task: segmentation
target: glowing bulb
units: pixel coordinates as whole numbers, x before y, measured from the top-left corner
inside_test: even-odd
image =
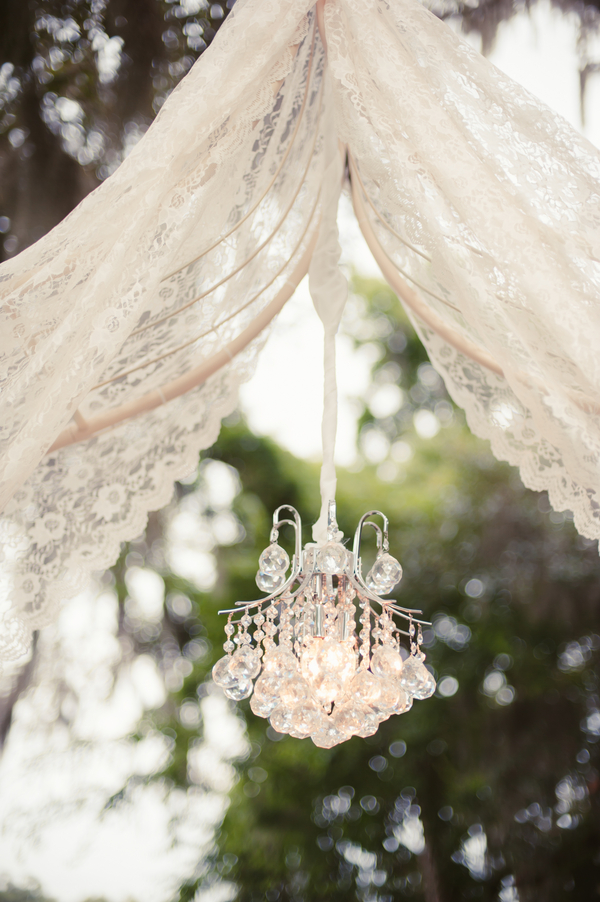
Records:
[[[306,646],[302,652],[300,661],[302,674],[311,684],[316,678],[322,674],[322,670],[318,660],[319,653],[324,640],[320,639],[314,639]]]
[[[341,680],[333,675],[325,673],[320,673],[314,680],[312,686],[315,697],[323,704],[330,704],[336,701],[343,693],[343,686]]]

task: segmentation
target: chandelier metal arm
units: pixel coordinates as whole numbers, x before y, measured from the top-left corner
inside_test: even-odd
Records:
[[[389,520],[383,513],[377,510],[372,510],[365,513],[360,519],[354,535],[353,548],[353,556],[354,572],[360,576],[360,556],[362,537],[362,530],[366,520],[372,516],[378,516],[382,518],[383,522],[383,533],[382,548],[385,553],[389,548]],[[379,529],[376,524],[368,523],[374,528]]]
[[[302,524],[300,516],[297,510],[292,506],[287,504],[283,504],[276,509],[273,515],[273,530],[276,530],[280,524],[276,522],[283,510],[292,511],[293,521],[285,520],[280,521],[281,524],[286,523],[294,526],[295,532],[295,565],[292,569],[301,568],[302,561],[301,557],[302,551]]]
[[[226,614],[239,612],[241,608],[248,610],[273,601],[280,598],[285,591],[290,587],[297,578],[299,574],[299,568],[297,567],[292,569],[292,573],[285,583],[272,593],[260,599],[252,601],[239,601],[235,603],[235,607],[231,609],[219,610],[217,614]]]

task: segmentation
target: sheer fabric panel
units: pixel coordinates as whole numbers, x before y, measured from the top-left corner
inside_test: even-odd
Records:
[[[62,599],[81,589],[91,572],[111,565],[118,555],[120,542],[142,532],[148,512],[168,503],[175,480],[194,469],[199,450],[215,442],[222,418],[235,407],[238,385],[250,376],[266,332],[199,388],[157,409],[39,460],[76,408],[85,419],[159,389],[227,346],[275,297],[313,241],[321,216],[321,182],[332,148],[337,149],[330,95],[324,77],[324,54],[313,14],[305,3],[260,2],[238,7],[222,33],[165,105],[153,127],[111,179],[86,200],[57,229],[0,270],[6,303],[3,371],[10,373],[3,390],[3,441],[8,452],[3,473],[7,502],[0,524],[5,559],[2,570],[4,613],[0,657],[12,658],[25,651],[31,631],[53,620]],[[246,40],[251,26],[257,41]]]
[[[327,60],[310,0],[239,0],[217,38],[166,103],[155,123],[115,174],[45,238],[0,268],[2,389],[0,411],[2,585],[0,659],[18,656],[26,647],[31,629],[49,623],[62,599],[83,585],[90,571],[113,564],[121,541],[140,534],[148,512],[168,502],[174,480],[192,470],[199,450],[215,441],[221,418],[234,407],[238,385],[251,374],[264,334],[193,392],[83,442],[44,456],[77,410],[87,419],[160,388],[224,348],[274,300],[311,247],[322,221],[325,174],[340,141],[347,146],[357,212],[390,280],[410,302],[409,312],[452,396],[466,411],[472,431],[490,440],[496,456],[518,466],[527,486],[548,490],[555,509],[570,508],[582,535],[600,538],[600,153],[566,123],[502,74],[414,0],[327,0],[324,12]]]
[[[504,75],[417,2],[378,3],[376,16],[367,0],[329,0],[324,8],[329,64],[333,78],[338,131],[354,159],[360,196],[370,225],[385,254],[424,303],[442,322],[491,356],[502,376],[471,360],[410,311],[430,355],[457,403],[465,409],[471,430],[490,440],[495,456],[518,466],[526,486],[547,491],[556,510],[572,509],[577,530],[592,539],[600,538],[600,159],[599,151],[562,119]]]

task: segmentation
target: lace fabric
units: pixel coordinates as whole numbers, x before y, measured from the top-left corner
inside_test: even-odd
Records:
[[[148,512],[168,503],[175,481],[195,468],[199,451],[215,442],[222,417],[234,409],[239,384],[251,375],[265,332],[198,388],[150,412],[41,458],[76,409],[86,419],[159,389],[224,348],[274,299],[311,243],[321,217],[321,183],[332,143],[337,147],[316,19],[306,4],[277,2],[237,5],[220,36],[165,105],[155,124],[118,171],[49,235],[1,268],[5,316],[0,331],[3,355],[3,487],[8,500],[0,524],[3,553],[0,658],[16,658],[27,648],[30,632],[52,621],[62,600],[83,588],[91,572],[111,565],[118,556],[120,542],[142,532]],[[249,18],[257,40],[248,45]]]
[[[592,539],[600,539],[600,329],[600,153],[560,117],[505,76],[417,2],[377,3],[377,15],[368,15],[365,0],[328,0],[324,10],[329,64],[333,81],[338,132],[354,158],[357,185],[371,231],[383,254],[437,320],[457,335],[457,345],[446,340],[413,310],[408,310],[453,399],[465,409],[471,430],[490,441],[495,456],[517,466],[527,487],[547,491],[556,510],[571,509],[578,532]],[[460,351],[466,340],[481,349],[496,365],[495,373]]]
[[[548,490],[554,507],[573,510],[576,528],[591,539],[600,537],[599,473],[600,347],[600,154],[565,122],[499,72],[415,0],[326,0],[324,14],[327,60],[310,0],[239,0],[217,38],[166,103],[152,127],[115,174],[46,237],[0,267],[1,500],[0,539],[3,547],[0,658],[18,657],[26,647],[30,631],[51,621],[62,599],[80,589],[90,572],[114,562],[121,541],[140,534],[148,512],[168,502],[174,481],[193,469],[199,450],[215,441],[221,418],[234,408],[238,385],[250,375],[265,333],[193,391],[77,444],[46,454],[76,411],[87,420],[161,388],[224,349],[273,301],[313,242],[323,216],[330,221],[328,170],[339,138],[348,148],[355,194],[365,233],[406,299],[419,298],[409,311],[435,364],[475,432],[491,441],[496,456],[518,466],[527,486]]]

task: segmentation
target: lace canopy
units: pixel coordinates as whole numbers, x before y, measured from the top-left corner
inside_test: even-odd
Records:
[[[558,116],[510,80],[414,0],[321,0],[316,10],[310,0],[239,0],[217,37],[165,104],[155,122],[118,170],[47,236],[1,266],[0,531],[2,545],[0,658],[16,658],[27,648],[30,632],[52,620],[62,599],[82,588],[90,572],[113,564],[121,542],[141,533],[148,513],[169,501],[174,481],[193,470],[199,450],[212,444],[264,342],[265,330],[311,265],[311,288],[329,336],[334,333],[345,288],[335,274],[335,216],[343,156],[347,154],[355,210],[365,238],[391,287],[399,294],[434,363],[476,434],[490,440],[496,457],[517,466],[527,487],[548,490],[555,509],[571,509],[579,532],[600,539],[600,153]],[[334,480],[328,473],[323,491],[331,493]]]

